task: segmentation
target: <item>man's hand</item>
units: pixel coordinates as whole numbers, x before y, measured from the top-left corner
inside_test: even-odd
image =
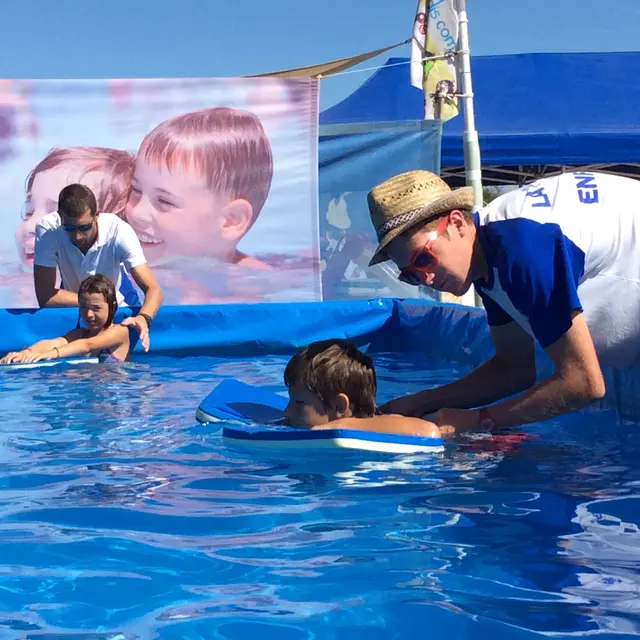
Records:
[[[478,409],[465,410],[455,409],[441,409],[436,413],[434,421],[438,426],[443,437],[453,437],[462,432],[480,429],[479,420],[480,413]]]
[[[426,412],[422,410],[423,404],[419,397],[419,393],[403,396],[393,399],[382,405],[378,408],[381,413],[388,414],[396,414],[408,417],[415,417],[420,418]]]
[[[126,318],[121,324],[124,326],[133,326],[140,336],[141,343],[145,352],[149,350],[150,343],[149,334],[149,327],[146,320],[143,316],[138,315],[133,317]]]

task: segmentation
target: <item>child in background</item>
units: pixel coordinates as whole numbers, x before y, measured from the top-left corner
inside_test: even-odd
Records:
[[[36,166],[27,177],[26,192],[26,199],[22,216],[23,220],[15,230],[15,239],[21,263],[29,268],[33,267],[36,222],[45,215],[57,211],[58,196],[61,190],[69,184],[80,183],[90,188],[96,196],[98,211],[112,213],[122,216],[129,196],[131,181],[135,167],[135,157],[127,152],[114,149],[98,147],[68,147],[52,149]]]
[[[404,417],[399,415],[375,415],[376,376],[371,359],[346,340],[333,339],[313,343],[299,350],[287,364],[284,374],[285,383],[289,391],[290,400],[285,412],[285,421],[289,426],[317,429],[349,429],[433,438],[440,438],[440,431],[435,424],[420,419]]]
[[[238,251],[237,245],[254,223],[266,200],[271,186],[273,167],[271,147],[259,119],[248,111],[222,107],[206,109],[177,116],[160,124],[145,137],[138,152],[130,197],[125,210],[125,218],[137,233],[150,264],[157,264],[166,258],[185,257],[211,257],[224,262],[244,265],[253,268],[268,269],[267,265]]]
[[[19,352],[10,352],[0,360],[0,364],[27,363],[64,358],[92,356],[96,356],[103,362],[121,362],[127,360],[132,344],[130,328],[112,323],[117,307],[117,301],[115,287],[111,280],[101,274],[97,274],[84,279],[78,291],[79,313],[87,328],[77,327],[61,337],[47,340],[42,340]],[[138,334],[133,330],[133,339]]]

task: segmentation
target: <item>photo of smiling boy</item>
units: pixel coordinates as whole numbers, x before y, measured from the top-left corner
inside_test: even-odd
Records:
[[[249,111],[222,107],[182,114],[161,123],[144,138],[137,155],[130,197],[125,209],[125,217],[137,233],[147,258],[152,265],[177,256],[206,257],[258,269],[269,269],[268,265],[237,250],[237,245],[253,225],[269,194],[273,173],[273,162],[270,144],[259,119]]]

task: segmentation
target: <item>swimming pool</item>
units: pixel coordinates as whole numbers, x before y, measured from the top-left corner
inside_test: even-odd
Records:
[[[229,376],[281,392],[285,356],[236,359],[148,356],[125,365],[81,366],[37,369],[0,376],[3,420],[0,443],[0,638],[181,638],[386,639],[422,637],[485,638],[569,637],[599,630],[599,637],[630,637],[640,632],[640,445],[631,427],[605,411],[589,411],[531,427],[529,441],[496,450],[476,441],[450,448],[441,456],[390,457],[337,451],[309,456],[225,448],[219,426],[197,427],[193,414],[199,401],[221,380]],[[465,372],[445,362],[384,353],[376,355],[381,401],[424,385],[444,382]]]

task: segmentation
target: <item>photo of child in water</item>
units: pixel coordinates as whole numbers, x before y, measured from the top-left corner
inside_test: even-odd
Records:
[[[99,213],[114,213],[131,224],[165,292],[165,304],[201,304],[225,302],[318,301],[321,290],[317,224],[317,88],[307,80],[228,78],[183,81],[153,80],[153,88],[142,81],[126,80],[121,91],[105,91],[94,113],[80,108],[51,83],[31,81],[43,139],[37,138],[33,148],[43,150],[5,161],[0,189],[6,208],[0,213],[13,231],[11,244],[3,248],[0,238],[0,305],[25,307],[24,289],[31,286],[36,226],[42,217],[57,210],[58,193],[69,183],[83,183],[95,193]],[[76,97],[86,81],[59,81],[73,84]],[[16,204],[18,183],[23,184],[21,202]],[[88,82],[86,93],[94,91]]]
[[[238,251],[237,246],[256,220],[268,196],[273,175],[273,163],[270,143],[258,118],[248,111],[221,107],[183,114],[162,123],[152,130],[144,139],[137,154],[129,200],[125,209],[125,218],[137,233],[146,256],[152,266],[168,256],[212,257],[221,261],[256,268],[269,268],[266,264]]]
[[[32,269],[34,252],[36,223],[44,216],[57,210],[58,195],[65,186],[76,183],[81,183],[91,188],[96,198],[99,211],[121,215],[128,200],[135,163],[133,154],[121,150],[98,147],[53,148],[33,169],[27,177],[25,202],[22,212],[22,221],[15,230],[15,239],[21,263]]]

